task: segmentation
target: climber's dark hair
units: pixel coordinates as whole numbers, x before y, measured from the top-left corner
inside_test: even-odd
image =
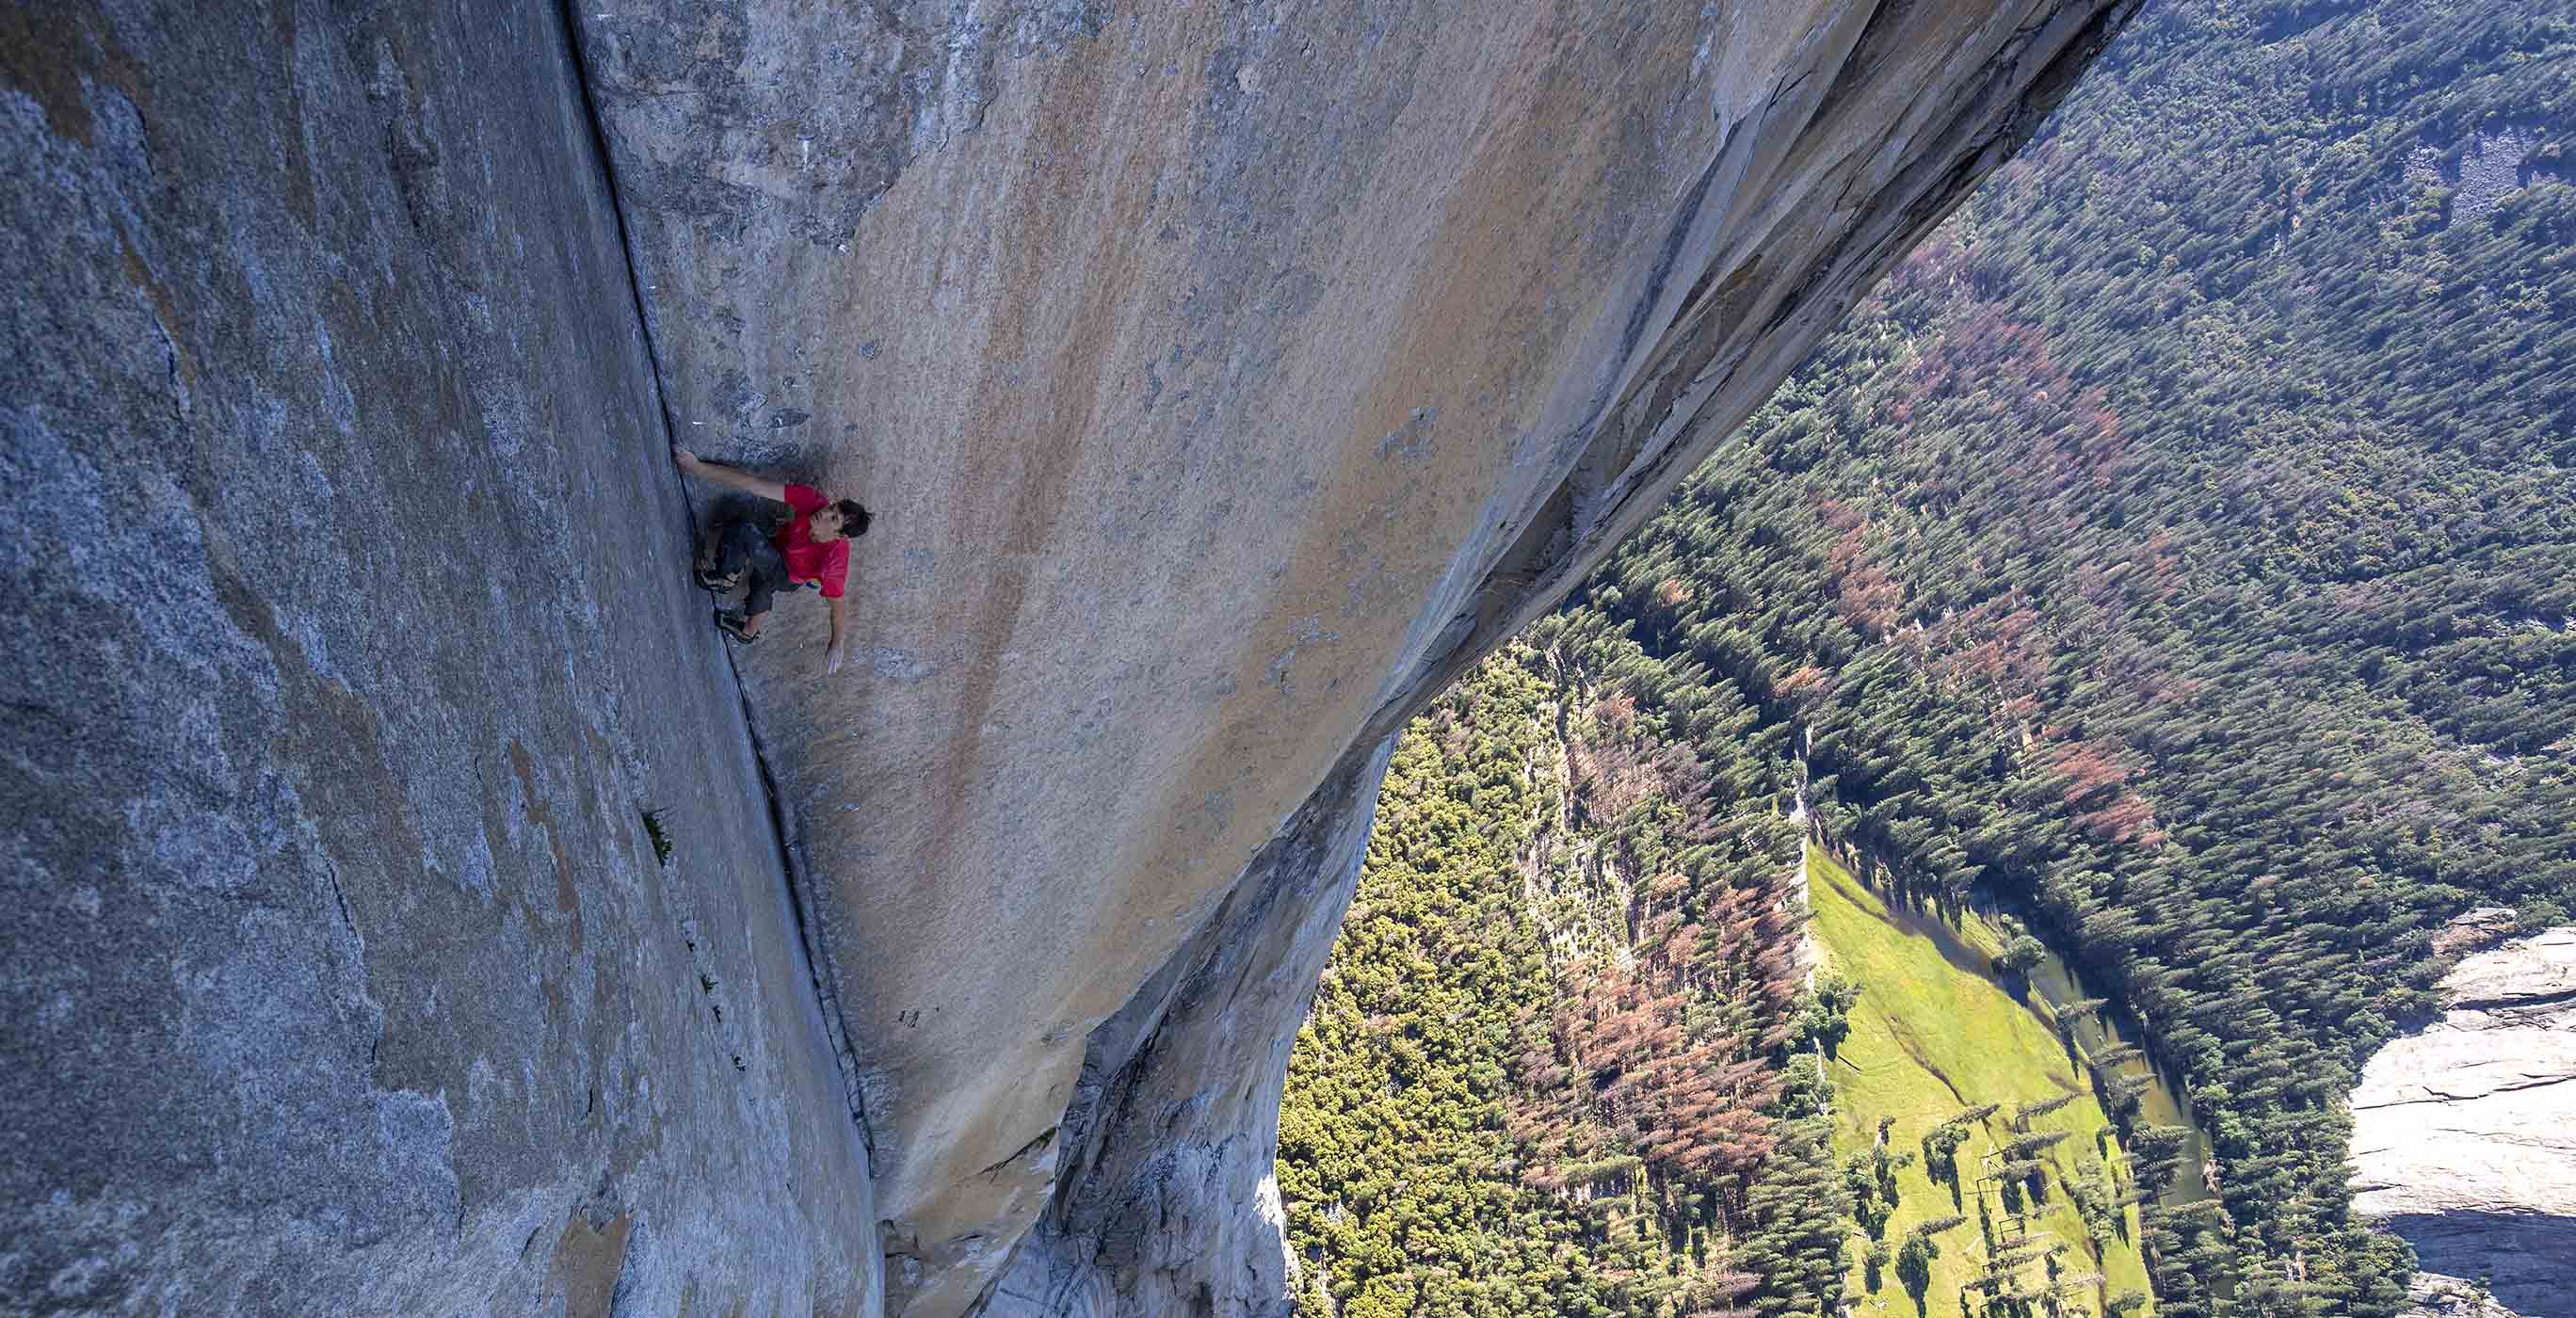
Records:
[[[854,538],[865,534],[872,519],[870,514],[857,500],[843,499],[838,502],[837,507],[842,517],[841,531],[844,536]]]

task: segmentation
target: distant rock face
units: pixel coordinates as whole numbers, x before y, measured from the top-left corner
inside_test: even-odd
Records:
[[[2409,1306],[2402,1318],[2533,1318],[2505,1306],[2477,1283],[2419,1270],[2409,1287]]]
[[[797,601],[744,667],[875,1153],[891,1313],[1278,1313],[1286,1269],[1265,1195],[1287,1049],[1353,880],[1388,739],[1450,677],[1560,596],[1761,400],[1862,290],[2025,137],[2131,9],[2133,0],[1552,0],[1504,6],[1413,0],[1309,5],[713,1],[575,9],[675,434],[714,458],[787,472],[867,501],[880,519],[853,559],[854,675],[820,677],[821,610]]]
[[[2372,1057],[2354,1094],[2355,1209],[2413,1243],[2425,1274],[2416,1294],[2424,1313],[2476,1312],[2473,1281],[2485,1278],[2494,1304],[2526,1318],[2569,1318],[2576,1313],[2576,927],[2562,927],[2466,957],[2442,983],[2448,1006],[2442,1019],[2419,1033],[2392,1042]]]

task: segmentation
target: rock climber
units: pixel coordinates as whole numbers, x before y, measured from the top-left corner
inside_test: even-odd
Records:
[[[673,445],[673,458],[682,472],[787,505],[792,517],[772,534],[764,534],[749,518],[737,519],[720,528],[712,539],[712,553],[700,557],[694,566],[697,584],[719,595],[731,592],[748,572],[751,584],[739,612],[718,608],[715,623],[735,644],[748,645],[759,640],[776,591],[817,587],[831,608],[825,673],[837,673],[845,657],[845,583],[851,540],[867,531],[872,517],[855,499],[839,498],[810,486],[769,479],[721,464],[706,462],[684,447]]]

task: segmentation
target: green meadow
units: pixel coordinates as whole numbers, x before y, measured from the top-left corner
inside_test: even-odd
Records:
[[[2151,1313],[2135,1208],[2119,1202],[2128,1189],[2118,1143],[2099,1104],[2037,998],[2024,1006],[1984,964],[2007,935],[1973,916],[1964,926],[1944,925],[1929,911],[1898,910],[1812,845],[1805,854],[1820,972],[1858,981],[1863,988],[1834,1057],[1837,1159],[1871,1159],[1884,1121],[1889,1160],[1912,1159],[1891,1171],[1896,1203],[1872,1237],[1864,1213],[1846,1294],[1864,1317],[1981,1318],[1990,1292],[1970,1283],[1995,1276],[1992,1259],[2009,1263],[2005,1292],[2031,1299],[2030,1313],[2050,1312],[2040,1297],[2054,1293],[2059,1314]],[[1894,1258],[1917,1227],[1954,1216],[1966,1220],[1929,1237],[1938,1254],[1913,1276],[1924,1282],[1919,1305]],[[1924,1137],[1947,1123],[1965,1136],[1955,1149],[1956,1187],[1935,1181],[1926,1164]],[[2103,1187],[2101,1247],[2091,1243],[2077,1197],[2079,1182]],[[2063,1134],[2051,1147],[2024,1151],[2015,1193],[1994,1172],[2015,1160],[2004,1148],[2048,1134]],[[2017,1124],[2016,1112],[2060,1098],[2071,1100]],[[1875,1243],[1892,1257],[1873,1277],[1865,1260]],[[1981,1119],[1957,1120],[1990,1103],[1997,1110]],[[1877,1185],[1881,1175],[1871,1166],[1856,1174]]]

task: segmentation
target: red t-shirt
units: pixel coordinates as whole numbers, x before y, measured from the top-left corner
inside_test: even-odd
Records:
[[[835,600],[843,597],[850,542],[845,537],[823,544],[812,539],[809,523],[812,514],[829,505],[824,493],[811,486],[791,483],[784,486],[785,499],[794,512],[792,520],[772,537],[783,557],[792,582],[820,580],[822,596]]]

